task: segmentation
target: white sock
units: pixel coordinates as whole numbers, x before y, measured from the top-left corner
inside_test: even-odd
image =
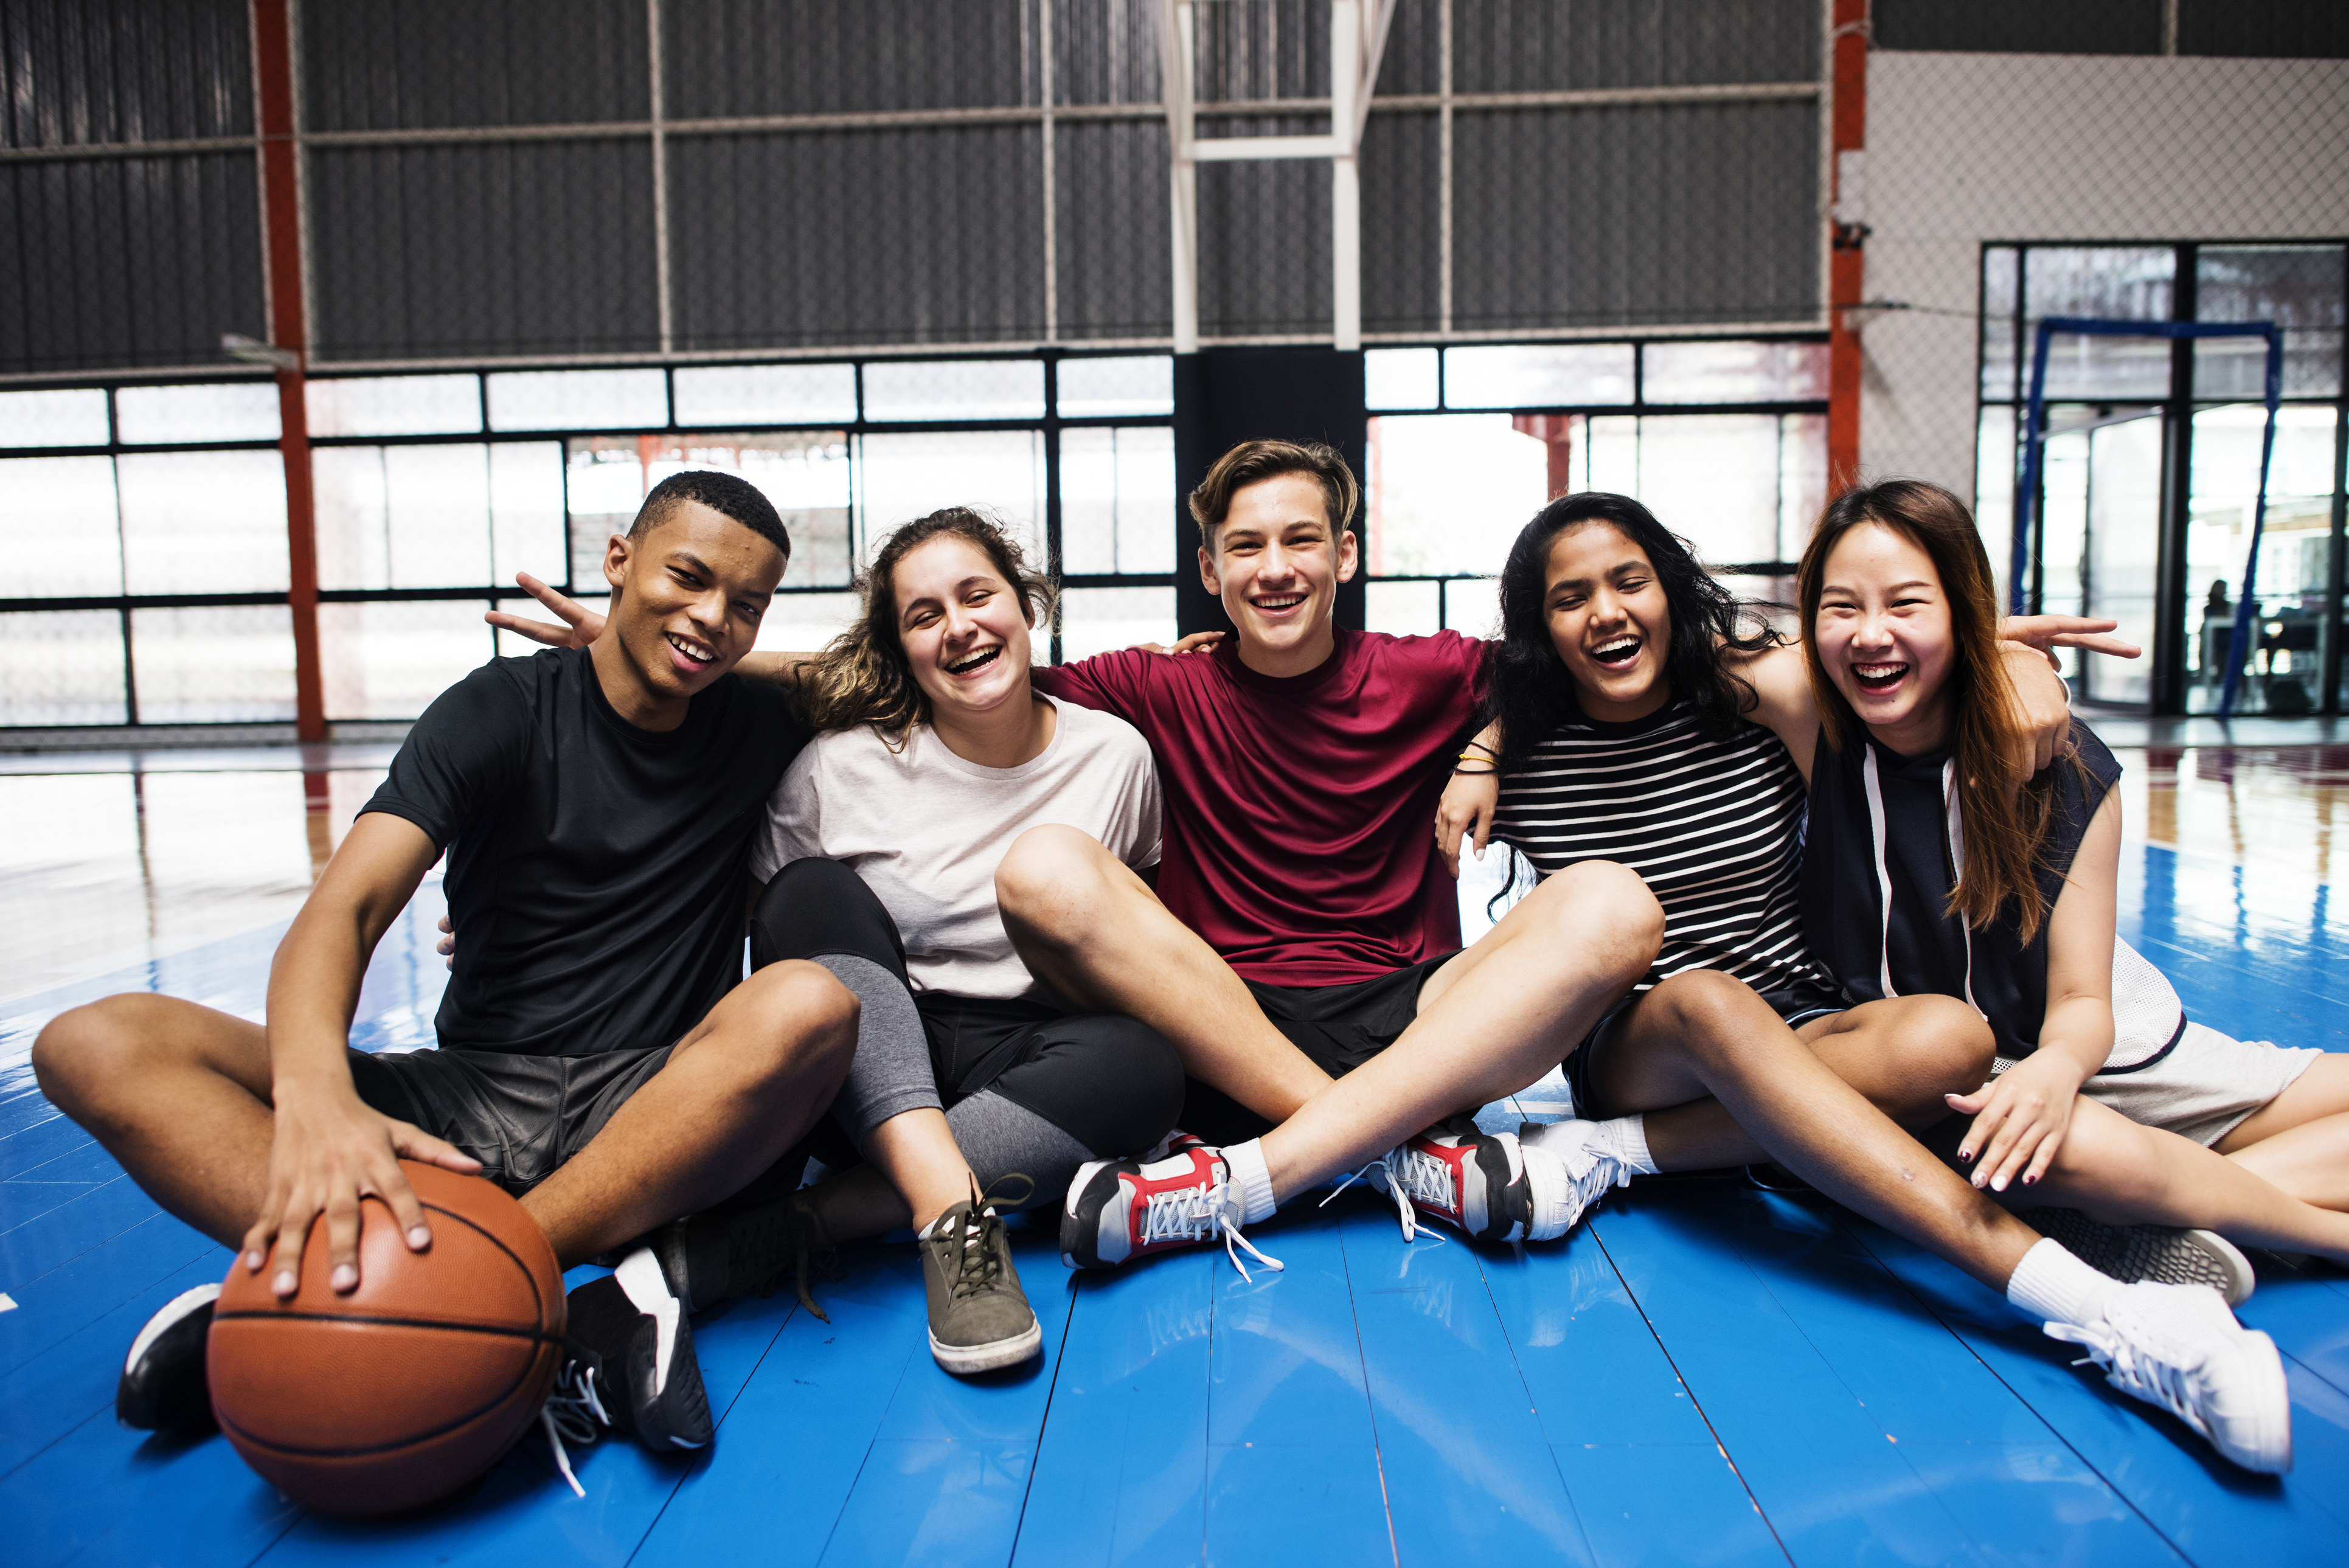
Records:
[[[1275,1212],[1276,1205],[1269,1173],[1258,1139],[1225,1146],[1218,1151],[1226,1164],[1231,1185],[1243,1200],[1243,1223],[1252,1223]]]
[[[1598,1139],[1605,1151],[1612,1153],[1636,1174],[1658,1174],[1661,1171],[1652,1159],[1644,1134],[1644,1117],[1639,1113],[1596,1123]]]
[[[649,1247],[638,1246],[626,1255],[614,1273],[626,1295],[639,1311],[654,1316],[659,1325],[656,1344],[656,1394],[664,1388],[681,1311],[680,1305],[669,1289],[657,1256]]]
[[[2009,1280],[2006,1293],[2010,1302],[2030,1317],[2083,1327],[2099,1320],[2112,1294],[2120,1288],[2120,1283],[2091,1267],[2053,1239],[2044,1238],[2026,1253]]]

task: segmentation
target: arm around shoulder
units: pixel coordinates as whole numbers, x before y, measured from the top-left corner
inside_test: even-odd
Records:
[[[1803,649],[1798,643],[1784,643],[1751,654],[1723,649],[1723,669],[1753,687],[1756,706],[1746,716],[1779,737],[1807,785],[1816,748],[1820,726],[1818,709]]]

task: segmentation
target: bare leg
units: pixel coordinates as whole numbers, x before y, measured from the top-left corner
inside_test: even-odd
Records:
[[[997,872],[996,885],[1002,918],[1018,951],[1031,971],[1080,1010],[1123,1013],[1151,1026],[1174,1045],[1187,1073],[1278,1123],[1331,1084],[1328,1076],[1268,1022],[1240,979],[1206,943],[1174,918],[1143,882],[1092,837],[1070,827],[1049,825],[1030,829],[1015,841]]]
[[[113,996],[62,1014],[43,1029],[31,1057],[44,1096],[96,1138],[144,1191],[169,1212],[227,1247],[237,1248],[264,1201],[273,1134],[270,1057],[263,1026],[178,998],[134,994]]]
[[[2349,1264],[2349,1215],[2302,1202],[2273,1186],[2242,1163],[2174,1134],[2137,1123],[2084,1096],[2075,1106],[2067,1135],[2052,1168],[2026,1196],[2011,1187],[2009,1202],[2072,1206],[2107,1224],[2154,1224],[2213,1230],[2240,1243],[2314,1253]]]
[[[2003,1292],[2020,1260],[2042,1238],[1937,1159],[1795,1034],[1752,989],[1725,975],[1702,972],[1675,976],[1656,987],[1623,1019],[1602,1061],[1592,1064],[1598,1088],[1613,1106],[1682,1105],[1706,1094],[1752,1136],[1754,1145],[1837,1201],[1955,1263],[1984,1284]],[[1964,1049],[1987,1050],[1987,1031],[1961,1004],[1919,997],[1907,1019]],[[1651,1152],[1657,1152],[1658,1124],[1679,1157],[1718,1163],[1727,1140],[1674,1150],[1669,1116],[1648,1119]],[[1941,1015],[1953,1007],[1986,1038],[1968,1042],[1958,1020]],[[1872,1030],[1885,1018],[1880,1015],[1861,1023]],[[1700,1122],[1694,1134],[1713,1136]]]
[[[1988,1028],[1972,1010],[1950,998],[1925,995],[1871,1002],[1790,1029],[1773,1016],[1772,1049],[1791,1048],[1779,1031],[1793,1037],[1899,1126],[1914,1134],[1949,1117],[1944,1094],[1971,1092],[1990,1077],[1995,1044]],[[1687,1171],[1751,1163],[1775,1159],[1715,1098],[1676,1099],[1702,1078],[1671,1041],[1658,1050],[1653,1029],[1640,1031],[1641,1047],[1628,1050],[1620,1031],[1603,1051],[1607,1059],[1586,1068],[1609,1105],[1643,1114],[1649,1151],[1661,1171]],[[1761,1015],[1741,1009],[1759,1029]]]
[[[665,1067],[626,1100],[589,1144],[523,1200],[566,1267],[728,1196],[790,1150],[825,1109],[846,1071],[855,1045],[856,1000],[826,970],[794,960],[761,968],[728,994],[677,1046]]]
[[[968,1200],[976,1181],[942,1110],[926,1107],[891,1117],[875,1127],[862,1148],[867,1162],[829,1177],[811,1191],[807,1199],[830,1238],[839,1242],[884,1233],[901,1227],[927,1228],[949,1205]]]
[[[2285,1192],[2303,1202],[2333,1210],[2349,1210],[2349,1055],[2329,1054],[2316,1060],[2286,1089],[2220,1140],[2215,1147]]]
[[[1366,1163],[1442,1118],[1515,1092],[1538,1078],[1564,1056],[1651,964],[1662,934],[1662,912],[1637,875],[1609,861],[1580,862],[1546,880],[1474,945],[1443,966],[1423,987],[1415,1020],[1386,1050],[1322,1090],[1261,1140],[1276,1199],[1282,1201],[1337,1172]]]

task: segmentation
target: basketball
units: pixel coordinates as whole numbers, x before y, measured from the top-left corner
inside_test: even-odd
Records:
[[[425,1253],[410,1252],[388,1205],[372,1196],[363,1201],[359,1288],[344,1296],[330,1289],[326,1223],[311,1230],[296,1296],[281,1304],[269,1289],[269,1274],[233,1264],[210,1326],[207,1366],[214,1413],[240,1455],[264,1479],[301,1503],[341,1514],[384,1514],[415,1507],[448,1494],[486,1470],[534,1419],[559,1368],[566,1306],[557,1262],[543,1234],[517,1202],[490,1181],[404,1161],[401,1165],[428,1214],[434,1239]]]

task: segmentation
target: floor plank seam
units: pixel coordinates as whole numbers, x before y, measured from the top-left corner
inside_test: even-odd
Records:
[[[1011,1535],[1007,1564],[1017,1562],[1041,1457],[1042,1445],[1050,1427],[1053,1405],[1058,1392],[1058,1381],[1073,1328],[1078,1299],[1084,1288],[1082,1274],[1071,1273],[1067,1296],[1067,1308],[1054,1351],[1049,1384],[1031,1447],[1026,1481],[1023,1485],[1018,1519]]]
[[[1340,1263],[1345,1274],[1348,1306],[1355,1331],[1358,1358],[1362,1373],[1362,1388],[1372,1436],[1372,1456],[1379,1479],[1382,1509],[1394,1568],[1400,1568],[1399,1539],[1393,1517],[1392,1501],[1384,1467],[1383,1447],[1379,1433],[1377,1403],[1371,1394],[1369,1359],[1362,1340],[1360,1308],[1356,1301],[1350,1250],[1342,1223],[1336,1226]]]
[[[1595,1223],[1587,1221],[1585,1228],[1597,1244],[1656,1344],[1714,1443],[1715,1448],[1748,1498],[1750,1503],[1791,1568],[1795,1563],[1776,1526],[1737,1463],[1694,1387],[1689,1382],[1659,1330]]]

